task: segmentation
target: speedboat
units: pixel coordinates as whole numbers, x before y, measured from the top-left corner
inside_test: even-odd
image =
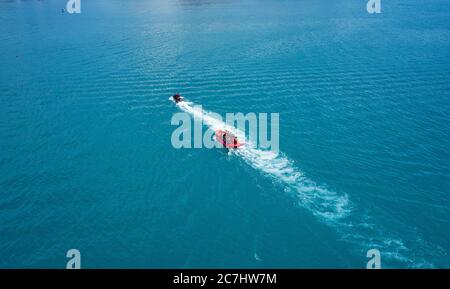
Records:
[[[182,102],[184,99],[180,94],[176,94],[172,96],[172,98],[175,102],[176,103]]]

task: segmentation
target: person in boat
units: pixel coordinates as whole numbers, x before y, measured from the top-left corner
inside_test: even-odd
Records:
[[[223,143],[224,147],[226,147],[227,141],[227,135],[225,132],[223,135]]]
[[[228,146],[226,145],[233,143],[233,148],[237,148],[238,146],[237,138],[233,135],[231,133],[225,132],[227,133],[224,133],[222,137],[223,137],[223,143],[226,148]]]

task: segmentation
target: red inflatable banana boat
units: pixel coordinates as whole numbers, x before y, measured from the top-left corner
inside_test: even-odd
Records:
[[[216,140],[224,146],[224,147],[229,148],[237,148],[243,145],[243,144],[238,141],[236,136],[226,131],[221,130],[217,130],[216,133]]]

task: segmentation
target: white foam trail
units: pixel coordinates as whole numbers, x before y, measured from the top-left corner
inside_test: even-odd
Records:
[[[316,216],[330,221],[339,219],[348,215],[351,210],[347,195],[345,194],[338,194],[318,185],[304,176],[299,169],[294,166],[292,161],[281,154],[276,154],[271,151],[263,150],[253,147],[247,139],[245,145],[237,149],[230,150],[230,153],[240,157],[251,166],[283,185],[286,190],[296,193],[300,205],[310,211]],[[203,121],[203,124],[214,130],[227,130],[233,133],[240,139],[245,139],[245,133],[227,124],[223,121],[214,117],[212,113],[194,106],[190,102],[184,101],[176,104],[180,109]]]
[[[292,161],[281,153],[277,155],[271,151],[263,150],[253,147],[245,137],[245,133],[227,124],[220,119],[215,118],[212,113],[198,107],[193,106],[191,102],[184,101],[175,104],[182,110],[203,121],[203,124],[214,130],[227,130],[233,133],[240,139],[246,139],[246,145],[230,151],[230,154],[240,157],[249,165],[278,182],[288,191],[296,195],[299,205],[308,210],[322,221],[335,228],[341,235],[343,239],[357,246],[359,253],[363,256],[368,249],[379,248],[383,253],[384,257],[404,264],[408,267],[433,267],[433,265],[420,258],[411,258],[407,257],[409,250],[401,240],[386,238],[383,232],[372,224],[359,220],[369,218],[364,215],[354,222],[349,217],[353,209],[347,194],[331,191],[309,179],[294,165]],[[362,227],[372,233],[364,236],[354,230]]]

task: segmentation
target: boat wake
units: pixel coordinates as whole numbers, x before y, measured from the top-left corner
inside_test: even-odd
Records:
[[[297,195],[299,204],[310,211],[313,215],[329,220],[338,220],[348,215],[352,211],[350,206],[347,194],[338,194],[318,185],[304,176],[302,172],[294,166],[292,161],[280,153],[278,154],[268,150],[263,150],[253,147],[248,139],[246,145],[237,149],[230,150],[231,154],[241,157],[247,164],[283,185],[286,190],[293,192]],[[236,135],[239,139],[245,139],[245,132],[241,131],[217,118],[212,113],[195,106],[189,102],[184,101],[177,104],[180,109],[203,121],[204,124],[213,130],[226,130],[231,132]]]
[[[360,256],[364,258],[368,249],[378,248],[386,259],[391,259],[395,265],[410,267],[434,267],[423,260],[413,260],[407,257],[409,251],[400,239],[386,238],[384,232],[375,228],[369,217],[363,214],[363,217],[356,218],[352,216],[353,206],[347,194],[334,192],[306,177],[294,164],[290,159],[283,154],[256,148],[245,136],[245,132],[241,131],[219,119],[214,114],[194,105],[190,102],[183,101],[176,104],[181,110],[202,121],[204,125],[213,130],[226,130],[231,132],[247,144],[239,148],[230,150],[229,153],[239,157],[252,167],[282,186],[286,192],[292,193],[300,206],[307,210],[322,222],[336,229],[342,239],[354,245]],[[361,236],[360,231],[368,233]]]

